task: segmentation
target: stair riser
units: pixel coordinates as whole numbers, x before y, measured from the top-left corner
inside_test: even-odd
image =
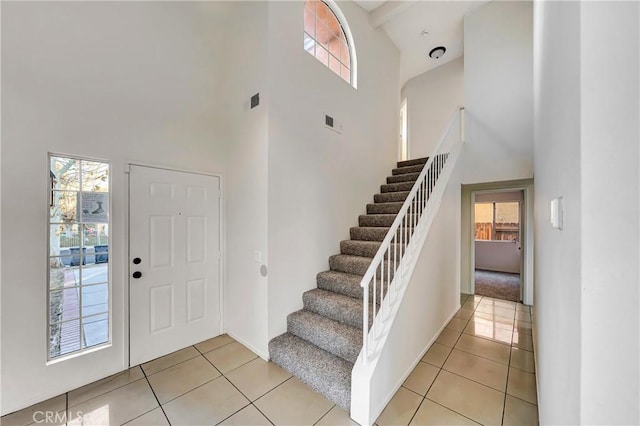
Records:
[[[352,240],[373,241],[383,241],[389,229],[383,228],[367,228],[355,227],[350,229],[350,237]]]
[[[361,348],[362,340],[362,334],[361,330],[350,327],[334,327],[336,324],[321,317],[309,318],[295,313],[288,316],[287,321],[287,328],[288,332],[301,338],[317,346],[322,349],[335,355],[351,363],[355,363]]]
[[[404,202],[409,194],[409,191],[402,192],[396,192],[377,194],[374,195],[374,202],[377,203],[401,202]]]
[[[370,265],[370,258],[361,258],[369,261],[348,261],[343,259],[345,258],[338,256],[331,257],[329,262],[331,270],[357,275],[364,275],[367,271]],[[393,271],[388,271],[389,264],[385,262],[384,271],[385,279],[390,272],[391,280],[394,275]],[[376,276],[380,279],[382,268],[378,267]]]
[[[323,395],[329,400],[348,411],[350,407],[351,387],[350,388],[352,364],[312,345],[289,333],[277,337],[269,342],[269,352],[272,361],[287,371],[300,379],[312,388]]]
[[[377,253],[380,246],[380,242],[369,242],[359,241],[347,240],[340,243],[341,254],[366,257],[367,258],[373,258]],[[399,257],[400,246],[398,243],[395,248],[391,245],[390,252],[390,259],[395,259],[395,253],[397,253]]]
[[[412,174],[396,175],[387,177],[387,184],[397,183],[404,182],[415,182],[419,176],[419,173],[410,173]]]
[[[420,164],[424,165],[428,161],[428,157],[424,157],[426,158],[421,158],[397,162],[397,168],[400,168],[408,166],[420,165]]]
[[[386,203],[368,204],[366,208],[367,214],[397,214],[400,210],[403,204],[401,201],[397,203]]]
[[[409,166],[398,168],[392,170],[392,175],[399,175],[411,173],[420,173],[424,167],[424,164],[421,164],[413,166]]]
[[[381,185],[380,189],[381,193],[396,192],[404,192],[409,191],[413,188],[414,182],[404,182],[400,183],[390,184]]]
[[[351,240],[358,241],[373,241],[382,242],[386,236],[389,228],[381,227],[355,227],[350,229],[350,236]],[[400,230],[398,230],[397,235],[397,239],[398,243],[400,242],[401,234]],[[406,238],[403,236],[402,241]]]
[[[358,300],[354,303],[346,304],[344,300],[329,300],[312,296],[309,292],[303,294],[303,308],[336,321],[344,323],[357,328],[362,329],[362,302]]]
[[[363,300],[363,289],[360,285],[360,279],[354,280],[348,280],[340,277],[336,277],[335,271],[326,271],[317,275],[316,280],[318,288],[340,294],[356,299]],[[373,300],[373,289],[370,284],[370,300]]]
[[[382,215],[363,215],[359,216],[358,221],[360,227],[385,227],[389,228],[393,223],[397,215],[395,214],[386,214]]]

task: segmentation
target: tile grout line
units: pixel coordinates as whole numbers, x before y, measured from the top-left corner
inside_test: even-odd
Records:
[[[233,340],[230,342],[228,342],[220,346],[214,348],[209,351],[203,352],[199,349],[198,349],[196,345],[192,345],[199,354],[204,356],[207,353],[209,353],[227,346],[232,343],[236,342],[238,341]],[[220,336],[217,336],[212,339],[214,339]],[[204,343],[205,342],[201,342],[197,344]]]
[[[163,406],[160,402],[156,394],[156,393],[151,384],[146,373],[142,367],[140,367],[143,373],[145,380],[146,380],[148,385],[152,392],[152,393],[158,404],[158,405],[166,419],[169,426],[171,426],[171,422],[168,417],[165,411]]]
[[[275,425],[275,423],[261,410],[260,409],[254,402],[264,397],[285,383],[294,378],[294,376],[292,375],[284,381],[273,388],[261,396],[251,403],[258,411],[261,414],[273,425]]]
[[[425,400],[427,400],[436,404],[442,407],[459,415],[475,423],[479,423],[477,421],[463,414],[456,411],[451,408],[444,405],[438,402],[433,400],[426,397],[425,396]]]
[[[502,426],[504,423],[504,418],[506,410],[506,403],[508,387],[510,373],[511,365],[511,359],[513,351],[513,346],[512,346],[509,351],[509,363],[507,367],[507,375],[504,394],[503,405],[501,424]],[[513,343],[513,335],[514,331],[512,331],[512,345]]]
[[[330,407],[328,411],[323,414],[317,421],[313,423],[314,426],[318,424],[323,418],[327,416],[329,412],[333,410],[333,409],[336,405],[335,403],[334,405]]]
[[[444,369],[446,363],[450,357],[452,353],[456,348],[455,347],[463,333],[462,331],[453,346],[449,352],[436,376],[434,380],[425,394],[424,398],[420,405],[427,399],[427,395],[429,391],[437,379],[440,374],[443,370],[449,373],[468,380],[474,381],[465,377],[449,371]],[[437,404],[455,413],[471,420],[475,422],[475,420],[471,419],[463,414],[457,411],[452,409],[451,407],[447,407],[434,401]],[[477,307],[480,303],[480,302],[476,305],[474,300],[474,305],[473,312],[472,316],[469,318],[465,324],[465,328],[468,323],[476,312]],[[467,299],[472,299],[472,296]],[[482,295],[480,301],[481,301],[483,297]],[[429,401],[433,401],[430,398]],[[483,384],[479,383],[484,386]],[[415,418],[415,412],[414,415]],[[417,409],[416,412],[417,414]],[[412,419],[413,421],[413,416]]]

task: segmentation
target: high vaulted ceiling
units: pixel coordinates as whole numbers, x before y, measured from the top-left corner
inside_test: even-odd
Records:
[[[488,2],[484,0],[466,1],[451,0],[429,1],[394,1],[354,0],[358,5],[369,12],[371,24],[375,27],[381,27],[395,44],[401,52],[401,85],[405,84],[407,80],[459,57],[463,55],[463,19],[466,13]],[[447,49],[445,55],[439,59],[433,59],[428,56],[430,50],[438,46],[443,46]],[[423,30],[429,34],[423,35]]]

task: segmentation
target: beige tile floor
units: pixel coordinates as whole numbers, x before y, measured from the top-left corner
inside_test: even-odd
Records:
[[[354,425],[346,411],[336,406],[276,365],[262,360],[245,347],[228,336],[223,335],[181,350],[4,417],[0,421],[0,425],[58,424],[77,425],[253,425]],[[516,425],[537,424],[536,391],[531,336],[531,312],[527,306],[483,297],[462,295],[461,308],[400,388],[377,420],[378,426],[393,425],[493,424]],[[49,423],[42,413],[50,413]]]

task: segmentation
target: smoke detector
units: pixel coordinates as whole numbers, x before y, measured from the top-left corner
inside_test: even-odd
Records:
[[[444,55],[447,49],[443,46],[439,46],[434,48],[429,52],[428,56],[433,59],[438,59]]]

